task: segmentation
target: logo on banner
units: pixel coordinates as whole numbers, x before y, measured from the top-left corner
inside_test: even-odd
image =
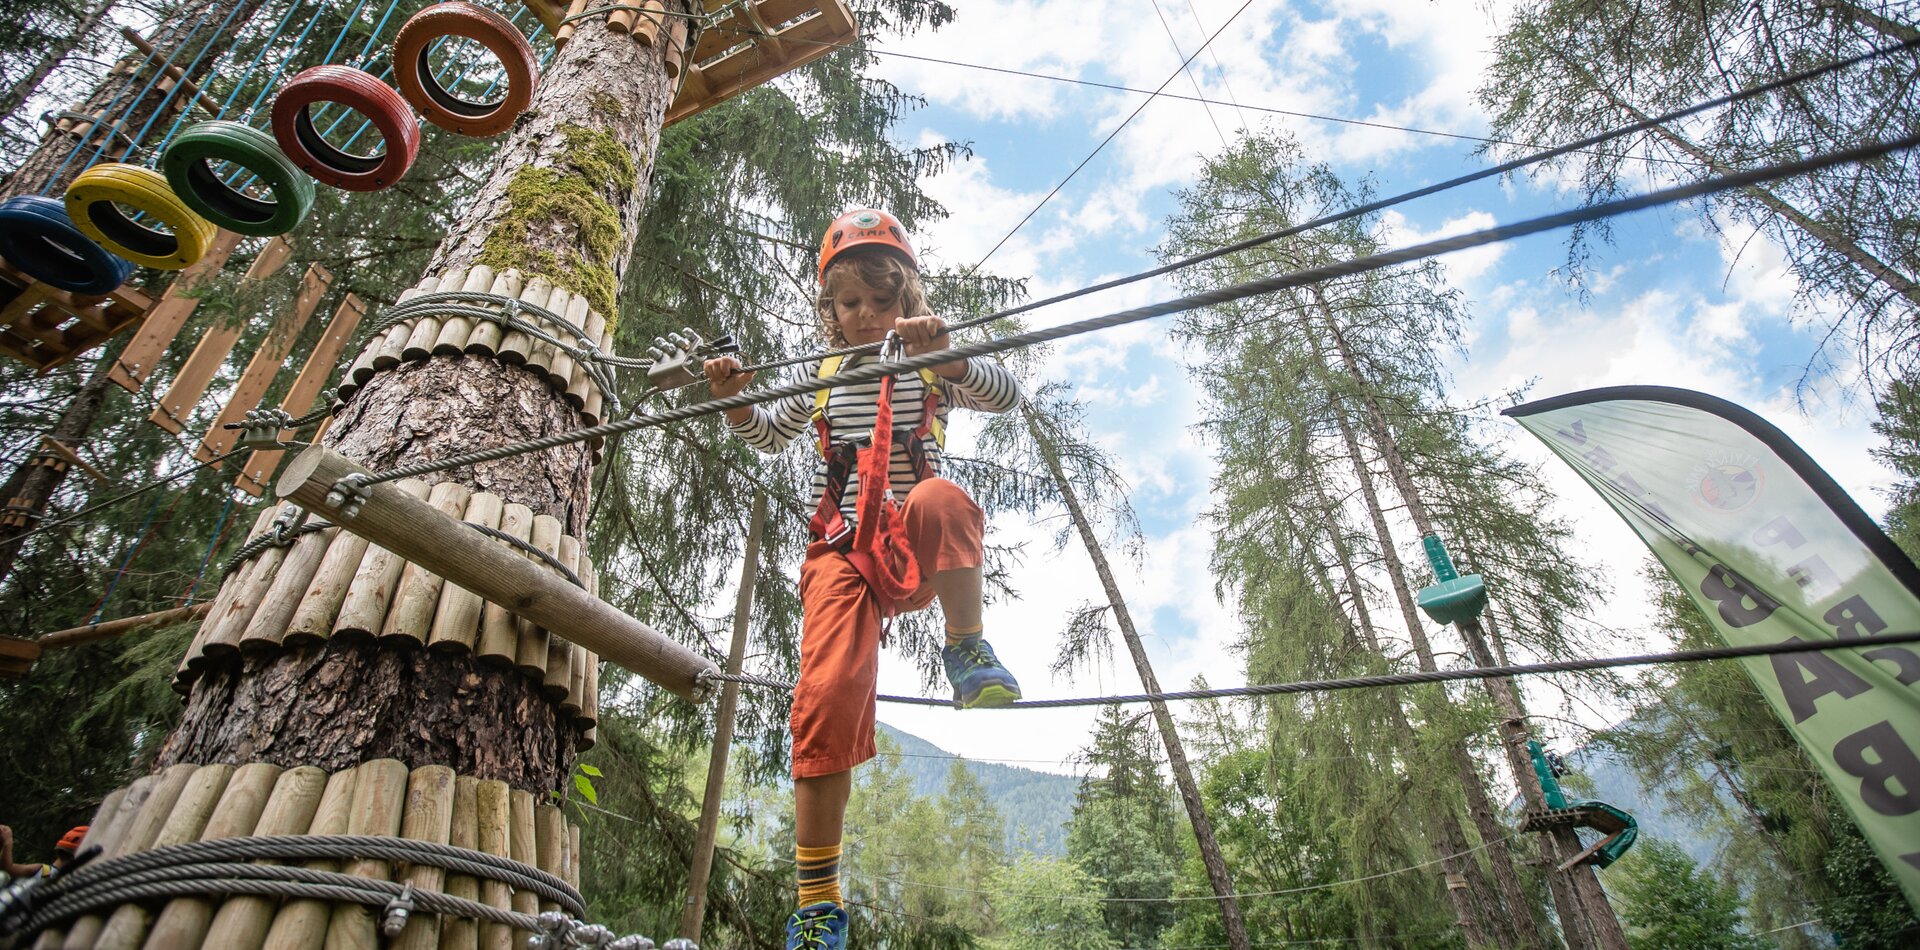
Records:
[[[1723,456],[1715,459],[1710,459],[1695,467],[1689,475],[1690,494],[1700,506],[1709,510],[1727,513],[1737,512],[1746,508],[1758,498],[1764,486],[1764,474],[1757,458],[1750,456]]]

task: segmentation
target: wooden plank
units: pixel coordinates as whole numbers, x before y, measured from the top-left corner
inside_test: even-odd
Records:
[[[194,293],[222,269],[241,239],[237,233],[222,230],[201,260],[182,271],[155,305],[120,355],[110,373],[111,380],[130,392],[139,392],[198,305],[200,300]]]
[[[79,467],[97,482],[103,484],[111,484],[112,480],[97,468],[79,455],[74,450],[50,436],[43,436],[41,441],[44,448],[71,464]]]
[[[757,28],[750,18],[736,10],[703,31],[689,62],[699,64],[716,58],[734,47],[753,42]],[[753,5],[753,12],[761,22],[776,30],[816,10],[816,0],[761,0]]]
[[[42,646],[34,641],[0,634],[0,657],[30,661],[38,658],[42,651]]]
[[[231,449],[239,437],[239,431],[225,428],[228,424],[239,422],[247,412],[257,407],[331,284],[333,274],[318,264],[311,264],[303,277],[302,285],[291,312],[272,329],[253,355],[225,405],[208,430],[195,454],[198,461],[208,462]]]
[[[147,420],[173,434],[184,432],[186,417],[199,400],[238,339],[241,331],[240,326],[216,326],[209,329],[202,337]]]
[[[281,403],[281,410],[296,418],[309,412],[321,390],[328,381],[353,333],[367,312],[367,307],[358,296],[348,292],[336,309],[325,331]],[[262,449],[250,453],[235,482],[235,486],[259,498],[284,455],[284,450]],[[284,440],[292,437],[293,431],[283,431],[280,436]]]
[[[756,44],[737,48],[711,63],[691,67],[686,74],[686,80],[664,120],[668,125],[687,118],[787,72],[834,52],[857,36],[857,26],[850,12],[839,0],[819,0],[820,12],[777,32],[775,36],[790,53],[790,57],[776,58]]]

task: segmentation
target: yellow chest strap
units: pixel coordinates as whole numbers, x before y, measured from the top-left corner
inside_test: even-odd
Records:
[[[942,391],[941,380],[930,369],[922,368],[918,372],[928,395],[923,411],[921,430],[931,434],[937,447],[944,450],[944,425],[937,413],[938,404]],[[823,432],[822,447],[824,452],[826,427],[826,413],[831,389],[821,389],[814,393],[814,411],[810,420]],[[845,355],[836,355],[823,358],[816,374],[817,379],[826,378],[837,374],[846,359]]]

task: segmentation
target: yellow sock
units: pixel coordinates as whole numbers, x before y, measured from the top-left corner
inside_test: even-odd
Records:
[[[957,629],[951,626],[945,627],[945,642],[949,647],[966,640],[975,639],[981,636],[983,629],[983,625],[976,625],[968,629]]]
[[[842,853],[841,844],[818,847],[796,846],[796,855],[798,890],[798,905],[802,907],[828,900],[838,906],[844,906],[839,875],[839,864]]]

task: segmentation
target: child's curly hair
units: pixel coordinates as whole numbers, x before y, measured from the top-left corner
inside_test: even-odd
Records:
[[[851,250],[841,255],[827,270],[815,305],[823,333],[831,347],[843,347],[848,345],[834,312],[835,289],[842,275],[852,276],[871,287],[896,294],[904,317],[926,316],[929,312],[918,271],[895,254],[878,248]]]

